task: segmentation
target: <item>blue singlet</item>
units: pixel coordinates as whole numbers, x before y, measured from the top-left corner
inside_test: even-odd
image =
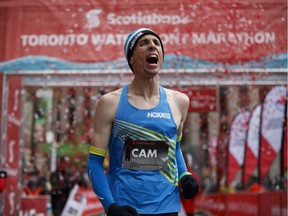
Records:
[[[110,157],[109,170],[107,175],[109,184],[113,197],[118,205],[130,205],[137,209],[139,214],[157,214],[173,212],[180,212],[180,206],[178,180],[178,170],[175,155],[177,136],[177,130],[170,107],[167,100],[164,88],[160,86],[160,101],[157,106],[151,109],[139,109],[131,105],[128,100],[128,85],[123,87],[113,126],[112,133],[109,144],[109,154],[114,156]],[[165,141],[168,145],[168,162],[165,170],[133,170],[122,167],[123,158],[124,144],[126,139],[145,141]]]

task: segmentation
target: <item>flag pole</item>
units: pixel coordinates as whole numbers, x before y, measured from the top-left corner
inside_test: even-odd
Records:
[[[258,155],[257,168],[258,174],[257,181],[260,186],[261,184],[261,176],[262,178],[261,173],[261,142],[262,138],[261,140],[262,128],[262,121],[263,109],[263,105],[264,101],[262,100],[261,104],[260,107],[261,105],[260,116],[259,131],[259,142]]]
[[[242,182],[241,180],[242,184],[242,188],[245,189],[246,185],[244,181],[245,180],[245,176],[246,162],[247,164],[246,159],[246,154],[248,147],[248,136],[249,128],[251,117],[253,113],[254,112],[251,112],[248,120],[248,125],[245,136],[244,154],[243,158],[242,171],[242,177],[241,175]]]
[[[280,158],[280,176],[282,180],[284,177],[285,170],[284,170],[285,168],[285,164],[284,166],[285,160],[284,154],[285,148],[284,149],[285,138],[285,134],[287,131],[286,132],[287,122],[287,91],[286,94],[284,110],[284,114],[282,135],[281,141]]]

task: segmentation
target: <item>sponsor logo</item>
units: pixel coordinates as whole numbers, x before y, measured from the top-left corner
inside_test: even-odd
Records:
[[[90,29],[96,28],[99,27],[101,22],[100,21],[99,14],[103,11],[100,9],[95,9],[88,11],[86,14],[86,22],[87,22],[85,26],[85,28]]]
[[[181,14],[167,14],[157,13],[153,12],[148,14],[144,14],[141,12],[136,12],[138,13],[134,13],[126,15],[118,15],[114,13],[111,13],[107,15],[107,23],[110,25],[129,25],[133,24],[140,25],[153,25],[166,24],[173,25],[188,24],[193,21],[192,20],[189,15]]]
[[[144,34],[141,32],[139,32],[134,38],[132,41],[130,46],[129,49],[132,50],[134,46],[137,39],[142,35]]]
[[[157,13],[153,13],[145,14],[141,12],[136,12],[138,13],[133,13],[126,15],[118,15],[114,13],[109,13],[106,17],[106,23],[109,25],[135,25],[133,24],[140,25],[152,25],[167,24],[171,25],[188,24],[193,21],[189,15],[181,14],[170,14],[172,15]],[[100,9],[95,9],[88,11],[86,14],[86,23],[85,28],[90,29],[97,28],[100,26],[101,22],[99,16],[102,12],[102,10]]]
[[[148,112],[147,114],[147,118],[158,118],[171,119],[170,113],[156,112]]]

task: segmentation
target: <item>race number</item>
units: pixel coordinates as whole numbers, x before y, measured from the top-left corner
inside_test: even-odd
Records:
[[[123,155],[123,162],[122,167],[133,170],[149,170],[153,171],[166,169],[167,164],[168,160],[168,151],[169,145],[164,141],[142,141],[127,139],[125,143]]]

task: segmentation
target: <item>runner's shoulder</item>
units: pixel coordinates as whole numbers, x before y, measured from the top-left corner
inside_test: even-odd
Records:
[[[167,96],[168,100],[170,98],[171,100],[184,105],[188,105],[189,104],[189,100],[188,96],[184,93],[180,92],[181,91],[171,89],[165,88],[166,94],[167,92]]]
[[[122,90],[122,88],[115,90],[105,94],[100,97],[98,101],[98,107],[99,105],[107,108],[117,107],[121,94]]]

